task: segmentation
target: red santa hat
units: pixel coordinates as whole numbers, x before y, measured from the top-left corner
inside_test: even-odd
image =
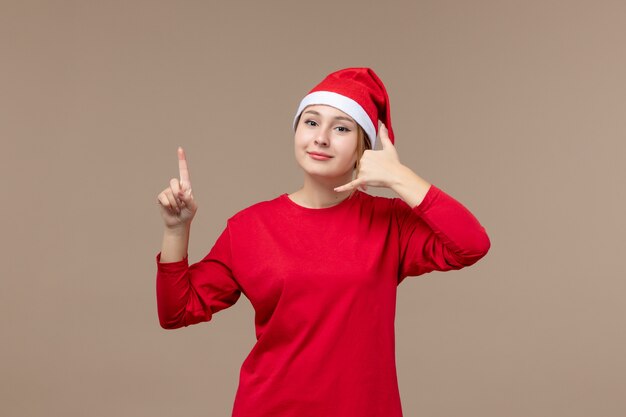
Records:
[[[330,105],[342,111],[350,116],[362,127],[369,138],[373,149],[375,148],[376,139],[378,131],[378,120],[382,121],[388,129],[390,141],[394,144],[394,135],[391,123],[389,100],[387,92],[383,83],[371,68],[345,68],[332,73],[316,86],[301,100],[293,122],[294,131],[300,115],[307,106],[317,104]]]

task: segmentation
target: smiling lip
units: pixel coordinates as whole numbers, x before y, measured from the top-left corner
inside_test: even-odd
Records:
[[[323,153],[311,152],[309,152],[310,157],[317,160],[327,160],[331,158],[331,156]]]

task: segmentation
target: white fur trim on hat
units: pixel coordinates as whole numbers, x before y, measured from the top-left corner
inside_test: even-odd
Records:
[[[371,119],[359,103],[350,98],[334,92],[324,91],[315,91],[304,97],[300,103],[293,122],[294,131],[298,117],[307,105],[320,104],[329,105],[343,111],[351,117],[362,127],[369,138],[373,149],[375,148],[376,136],[376,129]]]

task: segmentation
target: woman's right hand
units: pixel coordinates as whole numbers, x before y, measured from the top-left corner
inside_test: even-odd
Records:
[[[179,179],[175,178],[171,178],[169,187],[165,188],[158,196],[157,199],[166,228],[175,229],[189,227],[197,209],[197,206],[193,197],[188,169],[185,154],[183,149],[180,146],[177,151],[178,155],[179,169]]]

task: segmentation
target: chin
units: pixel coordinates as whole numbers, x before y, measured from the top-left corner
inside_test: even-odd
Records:
[[[305,175],[319,179],[322,179],[326,181],[341,182],[343,181],[348,182],[352,180],[352,172],[348,173],[344,173],[338,172],[334,170],[323,170],[307,169],[303,169]]]

